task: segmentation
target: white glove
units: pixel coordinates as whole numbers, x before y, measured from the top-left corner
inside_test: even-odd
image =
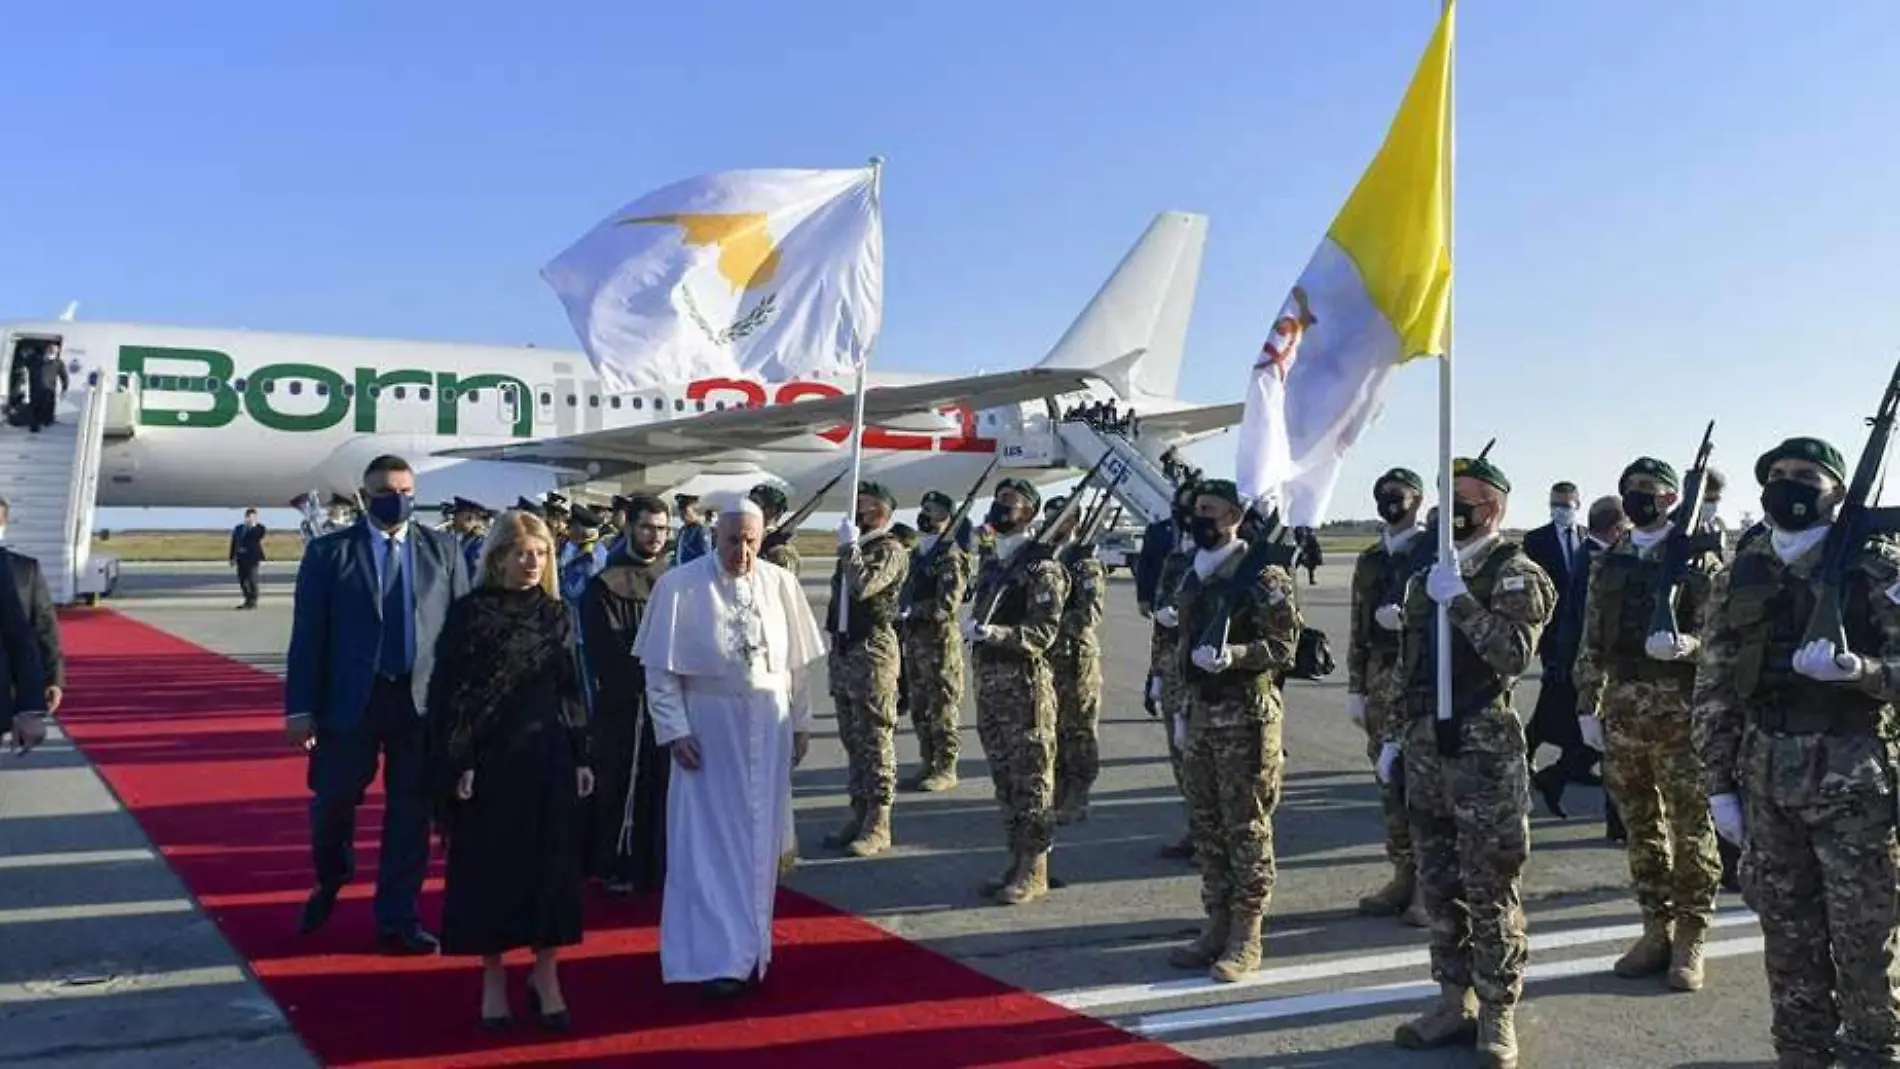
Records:
[[[1606,743],[1602,723],[1599,717],[1592,715],[1579,715],[1578,721],[1581,738],[1583,744],[1601,753],[1606,750]]]
[[[1391,784],[1395,767],[1401,752],[1398,745],[1390,742],[1382,743],[1379,754],[1376,761],[1375,770],[1379,782],[1383,784]]]
[[[984,626],[976,617],[972,616],[965,619],[962,628],[963,635],[967,641],[977,641]]]
[[[1655,632],[1648,636],[1645,643],[1645,652],[1650,658],[1662,661],[1679,661],[1691,659],[1699,647],[1699,641],[1694,635],[1685,635],[1668,632]]]
[[[1000,642],[1004,634],[1004,628],[997,625],[979,625],[972,636],[973,641],[985,644],[994,644]]]
[[[1149,699],[1158,702],[1162,699],[1163,693],[1163,686],[1162,679],[1158,676],[1151,676],[1149,680],[1147,691]]]
[[[1178,612],[1173,606],[1165,606],[1154,613],[1154,621],[1163,628],[1172,629],[1178,627]]]
[[[1741,801],[1737,795],[1729,793],[1712,796],[1709,800],[1710,810],[1715,829],[1720,837],[1738,847],[1744,846],[1745,823]]]
[[[1347,698],[1347,714],[1354,724],[1362,728],[1365,724],[1367,699],[1365,695],[1348,693]]]
[[[1798,673],[1821,682],[1841,682],[1855,680],[1862,674],[1863,662],[1859,655],[1851,652],[1839,652],[1832,640],[1820,639],[1800,647],[1792,657],[1792,667]]]
[[[1179,751],[1186,751],[1188,744],[1188,736],[1187,723],[1185,715],[1176,715],[1172,718],[1172,733],[1175,749]]]
[[[1213,673],[1225,672],[1232,665],[1233,659],[1232,655],[1226,647],[1202,646],[1192,650],[1191,661],[1195,666],[1206,672]]]
[[[1431,568],[1427,577],[1427,592],[1434,601],[1446,605],[1460,595],[1468,592],[1467,587],[1456,565],[1440,561]]]
[[[859,533],[855,524],[851,519],[847,518],[840,522],[837,532],[839,545],[841,549],[855,545],[858,541]]]
[[[1377,625],[1386,630],[1397,632],[1403,630],[1404,616],[1402,608],[1395,604],[1380,605],[1374,612],[1374,620]]]

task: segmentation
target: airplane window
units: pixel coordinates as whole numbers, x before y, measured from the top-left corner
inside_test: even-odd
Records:
[[[330,391],[329,383],[319,382],[314,385],[315,391],[318,396],[328,396]]]
[[[718,401],[715,405],[716,410],[724,411],[727,406],[725,401]],[[702,403],[702,410],[703,408],[703,401]]]
[[[240,392],[245,392],[247,385],[247,381],[244,377],[233,380],[232,386],[235,391]]]
[[[464,395],[470,403],[475,403],[479,401],[479,389],[471,389]],[[512,401],[514,391],[510,389],[506,391],[506,398]]]
[[[631,399],[631,407],[637,410],[643,408],[643,398],[636,397]]]
[[[577,403],[577,397],[573,394],[566,395],[566,403],[568,407],[576,407]]]
[[[207,378],[206,383],[207,389],[212,392],[219,392],[222,388],[222,384],[218,378]]]
[[[590,408],[600,408],[600,397],[596,394],[590,394],[588,398]]]
[[[349,383],[345,383],[342,390],[344,397],[350,397],[354,396],[355,392],[354,384]]]
[[[457,394],[454,388],[443,388],[441,395],[441,399],[446,402],[453,402],[456,398]]]
[[[684,411],[685,407],[685,403],[683,399],[675,399],[674,404],[674,411]]]
[[[704,400],[696,401],[696,411],[701,412],[706,411],[706,403]]]
[[[265,380],[262,391],[266,394],[274,394],[276,384],[276,380]]]
[[[406,387],[400,385],[393,387],[393,395],[396,400],[403,400],[406,396]]]
[[[367,393],[370,398],[374,399],[381,397],[382,388],[378,385],[372,385],[367,388]]]
[[[299,380],[292,380],[289,384],[289,393],[293,395],[301,395],[303,383]]]
[[[95,370],[90,372],[87,378],[87,384],[90,386],[97,386],[100,380],[100,376],[99,371]]]
[[[546,406],[552,404],[552,397],[550,393],[544,391],[540,394],[539,399],[540,404]]]
[[[118,389],[123,390],[129,389],[131,382],[131,377],[129,373],[121,372],[118,376],[117,383]]]
[[[430,388],[426,386],[422,386],[417,389],[418,400],[425,401],[430,400]]]
[[[617,410],[622,407],[622,398],[615,396],[610,399],[610,408]]]

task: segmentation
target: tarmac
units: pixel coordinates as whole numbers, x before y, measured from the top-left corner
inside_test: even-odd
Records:
[[[1264,969],[1236,985],[1169,968],[1166,951],[1195,934],[1199,918],[1198,877],[1188,865],[1155,852],[1185,827],[1158,724],[1141,709],[1149,633],[1124,574],[1114,579],[1103,639],[1108,676],[1100,735],[1102,766],[1088,821],[1059,829],[1052,870],[1067,885],[1028,907],[1002,908],[979,896],[978,885],[1004,865],[1003,832],[969,708],[965,709],[960,787],[947,793],[899,795],[893,850],[872,859],[845,858],[819,845],[846,814],[844,758],[824,699],[810,756],[793,784],[803,858],[791,886],[995,977],[1222,1066],[1333,1069],[1472,1066],[1470,1049],[1417,1053],[1394,1050],[1392,1031],[1432,997],[1424,932],[1355,913],[1356,900],[1389,876],[1364,737],[1345,711],[1346,568],[1345,562],[1320,569],[1318,585],[1300,587],[1306,620],[1331,634],[1341,664],[1326,681],[1288,685],[1287,782],[1275,825],[1279,877],[1270,908]],[[301,1067],[315,1064],[274,1006],[82,756],[57,735],[32,756],[0,758],[0,1065],[53,1067]],[[1537,812],[1523,890],[1531,937],[1530,976],[1518,1019],[1523,1066],[1604,1069],[1697,1069],[1773,1065],[1759,926],[1735,895],[1722,895],[1703,992],[1674,993],[1657,980],[1622,981],[1608,969],[1639,929],[1622,850],[1604,840],[1600,790],[1571,788],[1566,821]],[[294,566],[269,566],[260,612],[231,612],[238,593],[228,570],[210,565],[128,565],[110,608],[265,670],[282,673]],[[899,727],[900,776],[915,766],[915,738]],[[1535,679],[1519,685],[1520,710],[1535,705]],[[822,603],[822,575],[806,574],[807,591]]]

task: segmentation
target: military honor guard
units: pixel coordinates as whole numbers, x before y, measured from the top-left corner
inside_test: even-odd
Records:
[[[888,849],[892,840],[891,815],[896,780],[894,739],[901,654],[895,628],[899,598],[908,572],[909,553],[890,531],[896,500],[880,483],[866,481],[858,485],[854,515],[841,523],[826,626],[833,639],[827,667],[842,742],[846,748],[852,817],[826,843],[843,847],[853,856],[868,857]]]
[[[1064,529],[1052,532],[1051,544],[1059,547],[1057,556],[1066,573],[1068,588],[1058,635],[1050,657],[1057,693],[1057,744],[1055,802],[1057,823],[1066,824],[1087,819],[1090,792],[1099,774],[1099,743],[1097,734],[1102,700],[1103,677],[1101,658],[1100,627],[1106,611],[1107,572],[1091,545],[1078,541],[1079,510],[1064,523]],[[1050,503],[1058,512],[1067,501],[1059,497]]]
[[[964,686],[965,660],[955,621],[969,580],[969,557],[946,529],[956,507],[947,494],[933,490],[923,496],[917,518],[920,542],[913,554],[899,610],[907,709],[921,750],[918,772],[905,783],[908,788],[925,793],[949,790],[958,784],[957,764],[960,752],[960,712]]]
[[[1172,775],[1185,803],[1187,795],[1182,749],[1175,739],[1185,735],[1179,726],[1185,714],[1181,682],[1178,609],[1174,603],[1181,583],[1190,570],[1196,548],[1189,536],[1194,507],[1195,483],[1185,482],[1176,490],[1173,506],[1173,520],[1182,532],[1159,566],[1154,594],[1149,668],[1145,699],[1149,713],[1160,720]],[[1159,851],[1162,857],[1192,860],[1194,855],[1192,836],[1184,832],[1179,839],[1164,844]]]

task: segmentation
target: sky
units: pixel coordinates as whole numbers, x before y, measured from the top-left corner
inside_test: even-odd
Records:
[[[78,299],[81,318],[574,347],[572,331],[538,269],[610,209],[694,173],[753,166],[848,167],[884,155],[886,306],[876,362],[887,369],[969,371],[1031,364],[1049,348],[1158,210],[1201,211],[1212,220],[1181,392],[1203,404],[1239,399],[1269,320],[1380,142],[1437,16],[1437,0],[892,4],[701,0],[692,3],[215,5],[209,3],[24,5],[9,15],[10,38],[49,45],[0,91],[15,156],[0,173],[0,317],[46,317]],[[1455,447],[1465,453],[1496,437],[1492,455],[1518,487],[1509,520],[1534,525],[1553,480],[1608,494],[1625,462],[1647,453],[1686,466],[1705,421],[1716,419],[1716,463],[1736,476],[1723,511],[1732,520],[1753,504],[1752,460],[1782,436],[1818,433],[1853,458],[1900,347],[1900,8],[1879,0],[1806,6],[1751,0],[1466,3],[1457,51]],[[1418,360],[1397,374],[1383,416],[1346,465],[1334,517],[1370,516],[1370,481],[1394,463],[1436,472],[1437,366]],[[207,517],[182,510],[106,510],[102,526],[196,525]],[[1211,473],[1232,470],[1231,434],[1193,451]]]

